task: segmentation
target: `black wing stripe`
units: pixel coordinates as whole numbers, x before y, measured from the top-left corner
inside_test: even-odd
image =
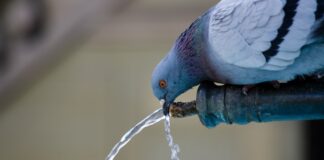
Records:
[[[324,12],[324,0],[317,0],[317,8],[315,13],[316,19],[316,21],[320,21],[318,26],[313,33],[313,37],[316,38],[320,38],[324,37],[324,20],[322,20]]]
[[[296,8],[297,10],[299,0],[287,0],[287,1],[283,9],[285,13],[285,14],[282,25],[280,26],[278,30],[278,34],[276,38],[275,39],[271,41],[271,47],[267,50],[263,52],[263,55],[265,56],[267,63],[271,57],[275,56],[278,52],[279,46],[283,41],[285,36],[288,34],[289,30],[293,23],[293,18],[295,17],[296,13]]]
[[[321,19],[323,17],[324,9],[324,0],[317,0],[317,8],[315,13],[316,19],[317,20]]]

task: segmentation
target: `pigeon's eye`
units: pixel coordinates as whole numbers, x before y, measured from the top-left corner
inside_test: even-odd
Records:
[[[164,80],[160,80],[159,83],[160,88],[164,89],[165,88],[167,87],[167,82]]]

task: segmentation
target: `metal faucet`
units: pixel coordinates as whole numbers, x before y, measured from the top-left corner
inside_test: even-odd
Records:
[[[292,121],[299,120],[309,120],[324,119],[324,80],[320,79],[308,78],[304,80],[296,80],[280,85],[280,88],[275,88],[268,84],[260,84],[249,90],[248,95],[244,95],[242,92],[242,86],[229,85],[217,86],[212,82],[205,82],[200,85],[197,92],[197,96],[195,101],[185,103],[181,102],[177,102],[172,104],[169,111],[171,116],[177,118],[181,118],[197,114],[202,124],[209,128],[214,127],[220,123],[233,124],[241,124],[243,125],[252,122]]]

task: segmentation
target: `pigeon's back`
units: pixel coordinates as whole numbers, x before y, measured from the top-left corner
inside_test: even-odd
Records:
[[[309,46],[315,47],[319,51],[324,52],[324,47],[319,49],[323,43],[324,33],[324,22],[323,18],[324,8],[324,0],[223,0],[209,11],[208,36],[208,55],[209,61],[213,66],[214,74],[216,71],[218,76],[224,76],[219,79],[226,79],[229,81],[236,78],[245,78],[245,81],[232,80],[237,83],[256,83],[264,81],[283,79],[287,80],[292,78],[296,75],[310,73],[320,68],[318,67],[324,65],[322,55],[314,55],[314,53],[307,53],[313,51]],[[312,63],[318,63],[307,68],[296,71],[301,65],[305,65],[312,59],[310,57],[315,58]],[[236,74],[248,74],[243,77],[237,76],[233,76]],[[302,54],[309,54],[308,57]],[[264,76],[264,74],[273,74]]]

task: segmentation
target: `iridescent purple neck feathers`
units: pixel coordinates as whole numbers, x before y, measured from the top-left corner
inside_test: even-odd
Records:
[[[204,30],[205,24],[204,26],[203,19],[205,18],[199,18],[191,24],[189,28],[180,35],[175,44],[175,48],[174,48],[177,54],[177,57],[179,61],[182,65],[183,70],[187,73],[187,78],[194,81],[197,83],[205,78],[205,75],[201,65],[199,65],[202,59],[202,55],[204,54],[205,50]]]

